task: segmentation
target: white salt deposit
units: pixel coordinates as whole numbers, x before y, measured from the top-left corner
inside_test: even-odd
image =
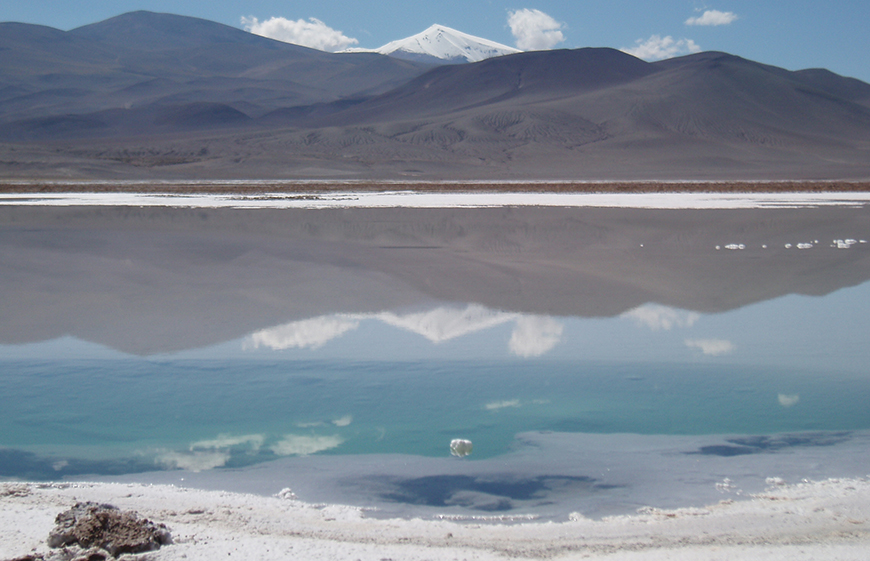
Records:
[[[289,487],[273,498],[217,491],[199,491],[163,485],[77,483],[45,484],[23,483],[0,484],[0,558],[10,559],[36,553],[49,554],[46,539],[57,514],[80,500],[109,503],[168,526],[174,542],[146,555],[150,560],[276,559],[335,560],[430,559],[525,560],[547,558],[621,561],[636,560],[759,559],[801,561],[813,559],[865,560],[870,543],[870,483],[865,479],[835,479],[786,485],[773,477],[769,488],[744,500],[714,502],[706,506],[670,509],[646,508],[634,515],[592,520],[577,512],[563,523],[542,523],[524,518],[491,516],[486,520],[457,523],[449,520],[382,520],[366,518],[360,509],[335,505],[315,505],[296,500]]]
[[[148,206],[214,208],[295,208],[309,209],[332,208],[471,208],[517,206],[599,207],[614,208],[692,209],[800,208],[826,206],[843,206],[860,207],[870,203],[870,193],[861,192],[825,193],[797,192],[789,193],[572,193],[482,192],[449,193],[437,192],[407,191],[318,193],[314,183],[311,193],[267,193],[252,195],[230,194],[152,194],[128,192],[100,193],[22,193],[4,194],[0,200],[1,205],[95,206]]]
[[[470,440],[462,439],[453,439],[450,443],[450,449],[451,455],[459,457],[465,457],[471,454],[473,450],[473,445]]]

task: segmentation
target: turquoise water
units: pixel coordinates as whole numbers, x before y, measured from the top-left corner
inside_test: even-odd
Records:
[[[368,461],[375,478],[383,453],[441,475],[470,476],[461,469],[496,471],[544,450],[520,476],[582,477],[622,488],[647,476],[639,469],[610,482],[620,463],[680,457],[689,471],[705,453],[709,474],[687,474],[683,480],[702,481],[729,472],[717,463],[718,455],[759,453],[757,476],[783,474],[781,467],[799,447],[806,460],[792,471],[835,473],[865,437],[843,437],[830,466],[821,460],[831,441],[808,433],[870,430],[870,252],[870,216],[864,208],[730,211],[647,211],[640,209],[553,209],[261,211],[109,208],[0,209],[0,353],[0,478],[47,479],[127,474],[182,469],[207,477],[225,468],[292,464],[296,472],[344,465],[340,480]],[[684,439],[676,446],[640,436],[659,448],[640,459],[626,459],[639,445],[631,435],[782,435],[776,453],[762,455],[764,440]],[[597,435],[608,435],[624,447],[592,468],[557,456],[566,449],[576,458]],[[459,438],[474,442],[469,460],[448,466],[450,441]],[[346,500],[341,494],[313,500]]]
[[[112,473],[168,467],[191,467],[206,454],[224,453],[222,466],[238,466],[299,453],[299,446],[321,446],[308,452],[325,454],[398,454],[446,456],[451,438],[465,438],[474,441],[474,458],[490,458],[510,451],[516,433],[531,431],[658,434],[762,434],[809,431],[870,429],[870,378],[849,372],[741,367],[733,365],[665,364],[540,361],[316,361],[98,359],[62,361],[5,361],[0,364],[0,430],[6,450],[30,450],[34,455],[7,454],[0,466],[4,477],[54,477],[85,472]],[[289,437],[296,447],[280,447]],[[182,456],[166,460],[171,451]]]

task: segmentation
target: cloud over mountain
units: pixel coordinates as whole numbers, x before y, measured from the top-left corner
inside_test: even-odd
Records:
[[[638,39],[636,42],[636,46],[632,48],[623,48],[622,51],[647,61],[657,61],[689,54],[697,53],[701,51],[701,47],[690,39],[682,39],[676,40],[671,36],[652,35],[648,40]]]
[[[255,17],[241,17],[241,23],[246,30],[254,34],[284,42],[305,46],[319,50],[332,52],[341,50],[358,43],[357,39],[345,36],[341,31],[333,29],[320,20],[312,17],[307,21],[303,19],[291,20],[281,17],[273,17],[261,22]]]
[[[510,11],[508,15],[508,24],[515,39],[518,48],[524,50],[546,50],[551,49],[565,40],[562,30],[565,25],[542,11],[535,9],[522,9],[514,11]]]

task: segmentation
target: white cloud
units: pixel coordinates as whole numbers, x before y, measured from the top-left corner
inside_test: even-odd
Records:
[[[515,355],[526,358],[542,355],[549,351],[560,341],[563,331],[563,325],[550,317],[542,316],[521,316],[517,320],[509,342],[509,350]]]
[[[673,308],[656,304],[645,304],[622,314],[621,317],[633,319],[638,326],[645,326],[654,331],[663,330],[669,330],[675,327],[685,328],[690,327],[701,317],[698,313]]]
[[[334,420],[333,419],[332,424],[338,427],[344,427],[348,426],[352,423],[353,417],[350,415],[346,415],[342,417]]]
[[[255,17],[241,17],[241,23],[246,30],[254,34],[284,42],[291,43],[330,52],[338,51],[358,43],[357,39],[345,36],[342,32],[331,28],[321,21],[315,18],[292,20],[281,17],[274,17],[261,22]]]
[[[325,436],[286,435],[284,439],[274,444],[270,448],[274,453],[281,456],[300,455],[304,456],[337,447],[345,441],[339,435]]]
[[[691,39],[682,39],[676,40],[670,36],[662,37],[659,35],[652,35],[648,40],[638,39],[634,48],[623,48],[622,51],[641,59],[649,61],[654,61],[700,52],[701,48]]]
[[[699,349],[703,354],[713,356],[718,356],[731,353],[736,349],[736,346],[728,340],[714,339],[686,339],[684,342],[687,347]]]
[[[537,9],[522,9],[508,12],[508,24],[515,39],[518,48],[524,50],[548,50],[565,40],[562,30],[565,26],[547,14]]]
[[[290,323],[280,326],[259,331],[251,335],[245,346],[256,348],[264,347],[276,350],[284,350],[290,348],[308,348],[315,349],[348,331],[357,328],[359,323],[356,319],[335,315],[337,316],[322,316]]]
[[[699,26],[714,26],[727,25],[739,18],[734,12],[724,12],[716,10],[706,10],[701,16],[688,18],[685,22],[686,25]]]
[[[778,394],[778,401],[782,407],[790,407],[797,404],[799,401],[799,395],[795,394],[794,395]]]

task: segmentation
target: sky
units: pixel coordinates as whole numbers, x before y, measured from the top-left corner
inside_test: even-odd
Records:
[[[324,0],[123,0],[0,0],[0,20],[39,24],[66,30],[131,11],[145,10],[193,16],[326,50],[349,48],[376,48],[390,41],[413,35],[436,23],[524,50],[555,48],[608,47],[623,49],[649,61],[701,51],[723,51],[757,61],[793,70],[821,67],[870,82],[870,32],[870,0],[754,0],[656,0],[440,0],[436,2]]]

